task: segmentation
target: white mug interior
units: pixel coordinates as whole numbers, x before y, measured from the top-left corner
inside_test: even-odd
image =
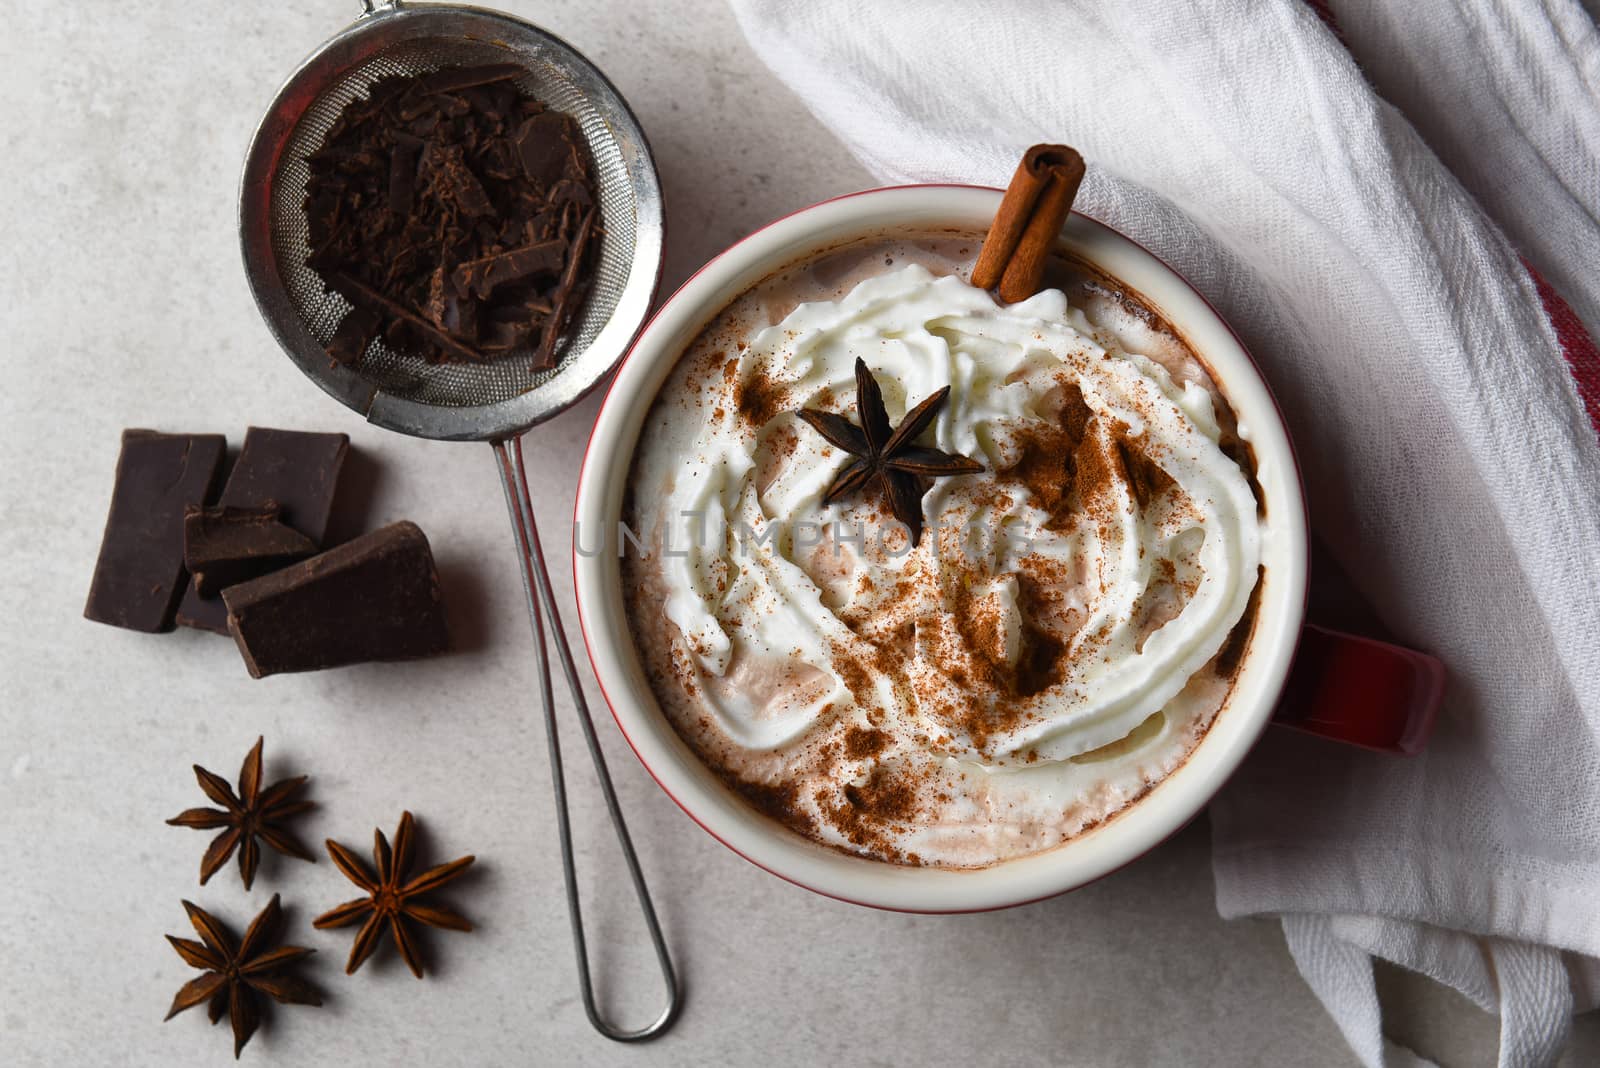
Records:
[[[813,842],[750,807],[703,764],[662,713],[645,676],[626,618],[619,557],[609,541],[604,552],[591,549],[602,533],[617,531],[631,460],[647,410],[680,355],[716,314],[747,289],[792,262],[859,236],[890,230],[986,230],[999,204],[1001,191],[971,186],[903,186],[864,191],[805,208],[750,235],[711,261],[670,298],[636,340],[616,374],[594,426],[580,477],[575,513],[575,577],[583,635],[601,687],[618,725],[647,771],[686,813],[721,842],[771,873],[830,897],[879,908],[924,912],[970,911],[1018,905],[1082,886],[1139,857],[1194,818],[1234,771],[1269,721],[1289,668],[1304,616],[1308,558],[1306,517],[1298,470],[1278,408],[1248,353],[1220,316],[1188,283],[1147,250],[1101,223],[1074,213],[1063,228],[1061,246],[1135,290],[1179,332],[1211,370],[1238,417],[1241,436],[1252,445],[1265,506],[1262,585],[1252,639],[1225,706],[1187,761],[1142,798],[1104,823],[1054,848],[972,871],[914,867],[849,855]]]

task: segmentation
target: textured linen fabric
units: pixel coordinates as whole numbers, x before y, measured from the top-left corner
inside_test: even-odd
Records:
[[[950,181],[1004,185],[1028,143],[1065,140],[1091,162],[1077,206],[1153,249],[1196,285],[1242,335],[1276,392],[1300,454],[1316,533],[1396,638],[1442,657],[1451,678],[1437,733],[1426,754],[1411,760],[1361,752],[1286,731],[1271,731],[1212,808],[1218,908],[1224,916],[1280,914],[1295,962],[1367,1065],[1418,1063],[1382,1038],[1371,960],[1378,956],[1437,977],[1502,1017],[1501,1065],[1544,1065],[1564,1044],[1572,1013],[1595,1005],[1600,939],[1600,361],[1584,325],[1600,325],[1600,38],[1576,0],[1310,5],[1294,0],[1202,4],[931,0],[730,0],[752,47],[883,182]]]

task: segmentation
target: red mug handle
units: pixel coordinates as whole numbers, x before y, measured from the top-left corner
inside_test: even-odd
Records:
[[[1410,756],[1420,753],[1432,731],[1444,690],[1446,670],[1438,658],[1385,642],[1306,624],[1273,721],[1325,738],[1380,751]]]

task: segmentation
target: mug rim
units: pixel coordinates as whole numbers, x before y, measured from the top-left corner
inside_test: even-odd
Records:
[[[1257,481],[1267,502],[1262,597],[1247,653],[1224,706],[1185,762],[1114,816],[1056,846],[977,870],[912,867],[846,854],[812,841],[754,809],[715,776],[672,728],[644,677],[622,602],[620,556],[603,550],[585,554],[580,543],[584,528],[609,530],[620,520],[623,490],[644,417],[684,349],[712,318],[752,284],[800,258],[878,229],[987,228],[1003,192],[990,187],[943,183],[881,187],[844,194],[792,212],[742,238],[703,265],[658,308],[617,366],[586,444],[574,508],[573,564],[580,628],[597,681],[619,730],[650,777],[697,825],[743,858],[784,880],[835,900],[893,911],[940,913],[982,911],[1039,901],[1093,882],[1143,855],[1187,824],[1226,783],[1267,725],[1286,679],[1305,613],[1309,551],[1305,504],[1298,465],[1279,407],[1251,354],[1208,300],[1158,256],[1110,226],[1075,211],[1062,229],[1062,244],[1148,300],[1190,343],[1219,384],[1255,453]]]

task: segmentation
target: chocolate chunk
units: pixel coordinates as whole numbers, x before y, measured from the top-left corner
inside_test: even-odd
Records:
[[[561,270],[567,244],[559,240],[549,240],[465,262],[456,268],[453,278],[456,289],[463,294],[481,298],[489,296],[496,288],[504,284],[523,280],[535,275],[555,274]]]
[[[593,197],[591,192],[582,182],[569,178],[563,178],[550,188],[549,199],[550,203],[564,205],[571,204],[580,209],[593,205]]]
[[[249,426],[239,457],[217,503],[237,507],[263,507],[268,501],[278,502],[282,521],[320,546],[327,532],[339,475],[349,451],[349,437],[342,433],[309,432]]]
[[[344,317],[327,347],[328,354],[335,362],[348,366],[354,366],[362,357],[382,327],[382,317],[373,309],[357,307]]]
[[[462,147],[445,144],[429,142],[424,151],[422,166],[435,194],[452,200],[457,210],[469,217],[494,214],[494,207],[481,183],[467,164]]]
[[[572,153],[573,121],[567,116],[554,112],[544,112],[527,118],[518,129],[515,140],[517,149],[526,178],[540,186],[551,186],[562,177],[566,160]]]
[[[396,215],[405,216],[410,214],[413,209],[418,162],[423,144],[421,140],[413,136],[397,135],[396,142],[391,151],[390,164],[388,210]]]
[[[521,94],[514,83],[524,70],[514,63],[484,67],[447,68],[418,77],[390,76],[373,83],[366,99],[349,102],[309,161],[310,174],[304,198],[310,253],[305,262],[353,306],[328,343],[328,355],[338,363],[354,366],[374,339],[432,362],[476,362],[517,348],[536,350],[535,370],[549,365],[559,335],[590,286],[602,230],[592,163],[577,121]]]
[[[448,68],[437,71],[418,79],[416,88],[419,93],[456,92],[475,87],[517,78],[526,72],[520,64],[508,63],[459,68]]]
[[[263,575],[316,553],[318,546],[303,534],[280,521],[281,510],[276,501],[262,507],[191,507],[186,511],[184,527],[184,563],[192,577],[194,590],[203,598],[217,598],[223,588]]]
[[[321,433],[253,427],[248,428],[243,446],[217,504],[234,507],[261,507],[276,501],[281,511],[280,520],[304,535],[318,548],[324,544],[339,476],[349,450],[349,438],[341,433]],[[228,634],[225,606],[218,598],[203,598],[192,586],[184,595],[177,614],[178,624]]]
[[[253,677],[312,670],[368,661],[413,659],[446,652],[448,643],[437,572],[427,539],[415,524],[401,521],[263,577],[224,589],[229,627]]]
[[[210,501],[227,448],[223,436],[167,434],[132,428],[123,432],[111,505],[84,614],[87,619],[140,631],[157,632],[171,629],[175,610],[188,578],[183,563],[183,531],[185,508]]]
[[[554,347],[576,304],[578,289],[577,270],[580,262],[575,255],[568,263],[554,294],[554,309],[545,322],[533,365],[535,370],[544,370],[555,366]],[[575,248],[582,248],[596,215],[592,207],[584,216],[579,228],[579,237],[575,243]]]
[[[440,350],[466,362],[481,362],[482,355],[433,324],[424,316],[410,310],[387,298],[351,277],[335,274],[331,279],[353,303],[393,316],[386,336],[400,347],[407,347],[413,343],[413,334],[432,341]]]

